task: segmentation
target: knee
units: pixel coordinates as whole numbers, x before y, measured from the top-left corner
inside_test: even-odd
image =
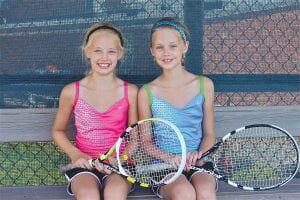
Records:
[[[83,188],[78,188],[75,192],[74,190],[74,194],[76,198],[76,200],[87,199],[95,200],[99,200],[100,198],[100,192],[98,188],[89,188],[81,187]]]
[[[110,179],[106,182],[104,189],[104,199],[108,200],[113,199],[111,200],[120,199],[126,199],[127,196],[132,186],[128,181],[121,180],[115,179],[116,180]]]
[[[105,188],[104,193],[104,199],[107,200],[117,200],[115,199],[121,200],[126,199],[128,194],[128,191],[123,188],[125,187],[109,188],[109,190],[106,186]]]
[[[177,195],[180,197],[176,199],[181,200],[196,200],[196,194],[194,190],[189,190],[191,191],[185,191],[182,193],[180,194],[182,195]]]
[[[201,190],[197,190],[197,199],[202,200],[215,200],[216,198],[216,194],[215,189],[209,188],[202,188]]]
[[[196,193],[194,188],[189,185],[185,185],[187,186],[182,186],[179,188],[175,188],[172,190],[171,197],[170,199],[175,200],[195,200],[196,198]]]
[[[215,200],[216,198],[216,180],[211,176],[204,173],[199,173],[193,177],[192,182],[195,188],[197,196],[197,199],[202,200]]]

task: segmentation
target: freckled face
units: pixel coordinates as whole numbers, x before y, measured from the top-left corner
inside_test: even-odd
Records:
[[[113,72],[117,65],[118,60],[122,58],[123,54],[123,52],[121,49],[120,43],[120,39],[116,35],[109,32],[104,31],[100,31],[92,34],[87,45],[86,52],[87,57],[90,59],[91,67],[92,71],[95,72],[102,74],[107,74]]]
[[[182,56],[187,50],[188,45],[184,42],[179,32],[176,30],[169,28],[160,28],[153,33],[152,38],[152,47],[150,48],[151,52],[159,66],[165,69],[168,69],[173,68],[178,66],[182,66],[181,62]]]

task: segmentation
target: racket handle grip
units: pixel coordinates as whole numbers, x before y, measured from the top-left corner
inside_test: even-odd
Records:
[[[74,168],[72,164],[70,162],[69,164],[61,166],[60,169],[62,172],[65,172]]]
[[[118,169],[115,168],[107,164],[103,163],[102,163],[104,167],[116,173],[121,174],[118,170]]]
[[[99,160],[100,162],[103,166],[104,167],[116,173],[121,174],[118,169],[117,169],[113,167],[108,164],[101,162],[101,160]],[[93,168],[95,167],[94,162],[96,159],[91,159],[89,160],[88,161],[89,165]]]
[[[88,162],[91,167],[94,167],[94,160],[93,159],[89,159]]]
[[[62,172],[65,172],[74,168],[75,168],[70,162],[69,164],[61,166],[60,169]],[[89,164],[93,169],[94,165],[94,161],[95,160],[91,159],[89,160],[88,161]]]
[[[208,150],[201,155],[201,158],[197,159],[198,160],[202,159],[208,155],[213,152],[218,148],[219,148],[219,147],[222,142],[220,141],[218,142]]]

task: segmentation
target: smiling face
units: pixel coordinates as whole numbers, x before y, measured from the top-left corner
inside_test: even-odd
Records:
[[[158,65],[164,69],[169,69],[174,68],[179,66],[182,67],[182,55],[186,53],[188,48],[188,42],[184,42],[180,34],[177,30],[170,28],[166,27],[162,27],[158,29],[152,34],[152,38],[151,53],[154,57]]]
[[[107,74],[114,72],[115,69],[119,60],[121,59],[123,55],[123,51],[121,45],[120,38],[114,33],[109,30],[99,30],[91,35],[87,44],[85,50],[86,57],[90,60],[91,70],[93,72],[104,75]]]

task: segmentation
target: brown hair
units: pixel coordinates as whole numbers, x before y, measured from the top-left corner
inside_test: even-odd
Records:
[[[174,18],[168,17],[164,17],[154,23],[151,30],[150,40],[151,47],[152,45],[152,39],[153,33],[157,30],[161,28],[170,28],[175,30],[178,31],[181,36],[181,37],[185,43],[190,40],[190,34],[187,27],[181,22],[178,20]],[[182,65],[186,64],[185,63],[185,54],[183,54],[181,60]]]
[[[155,31],[161,28],[166,27],[171,28],[178,31],[179,32],[181,36],[184,41],[185,42],[190,40],[190,34],[187,27],[181,22],[178,20],[174,18],[168,17],[164,17],[154,23],[154,25],[152,26],[150,38],[152,41],[152,36]],[[151,44],[152,46],[152,42],[151,40]]]

